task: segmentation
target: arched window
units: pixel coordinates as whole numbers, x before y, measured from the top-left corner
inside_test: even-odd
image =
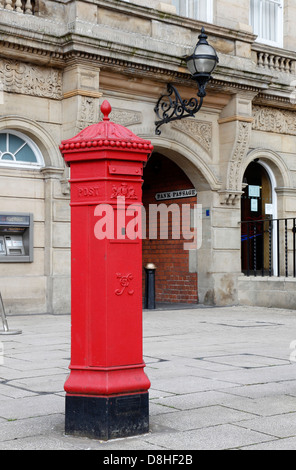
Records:
[[[11,167],[19,167],[29,169],[37,169],[44,166],[44,161],[41,152],[34,142],[27,136],[14,130],[5,130],[0,132],[0,166]]]

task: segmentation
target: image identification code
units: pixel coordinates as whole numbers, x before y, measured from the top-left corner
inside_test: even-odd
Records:
[[[138,464],[157,465],[193,465],[193,459],[192,455],[188,454],[148,454],[143,457],[133,456],[115,456],[111,454],[107,457],[106,455],[103,459],[103,465],[126,465],[132,468],[136,467]]]

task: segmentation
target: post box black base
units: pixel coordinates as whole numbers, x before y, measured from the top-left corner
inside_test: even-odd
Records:
[[[149,431],[149,393],[136,394],[107,397],[79,396],[66,395],[65,433],[69,435],[74,435],[105,440],[133,436],[143,434]]]

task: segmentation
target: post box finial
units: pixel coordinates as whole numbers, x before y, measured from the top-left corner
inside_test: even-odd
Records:
[[[103,120],[105,121],[109,121],[110,120],[109,116],[110,112],[111,114],[112,108],[110,104],[107,100],[104,100],[104,101],[101,106],[101,112],[102,112],[104,116]]]

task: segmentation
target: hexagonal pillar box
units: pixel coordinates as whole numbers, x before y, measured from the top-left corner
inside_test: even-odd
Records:
[[[148,394],[150,382],[144,371],[142,325],[142,262],[141,219],[143,166],[153,148],[150,142],[140,138],[124,127],[110,122],[111,105],[105,100],[100,109],[104,116],[103,121],[88,127],[74,137],[61,143],[60,150],[71,172],[71,351],[70,374],[65,383],[66,399],[65,429],[67,434],[75,434],[97,438],[104,440],[135,435],[147,432],[149,427]]]

